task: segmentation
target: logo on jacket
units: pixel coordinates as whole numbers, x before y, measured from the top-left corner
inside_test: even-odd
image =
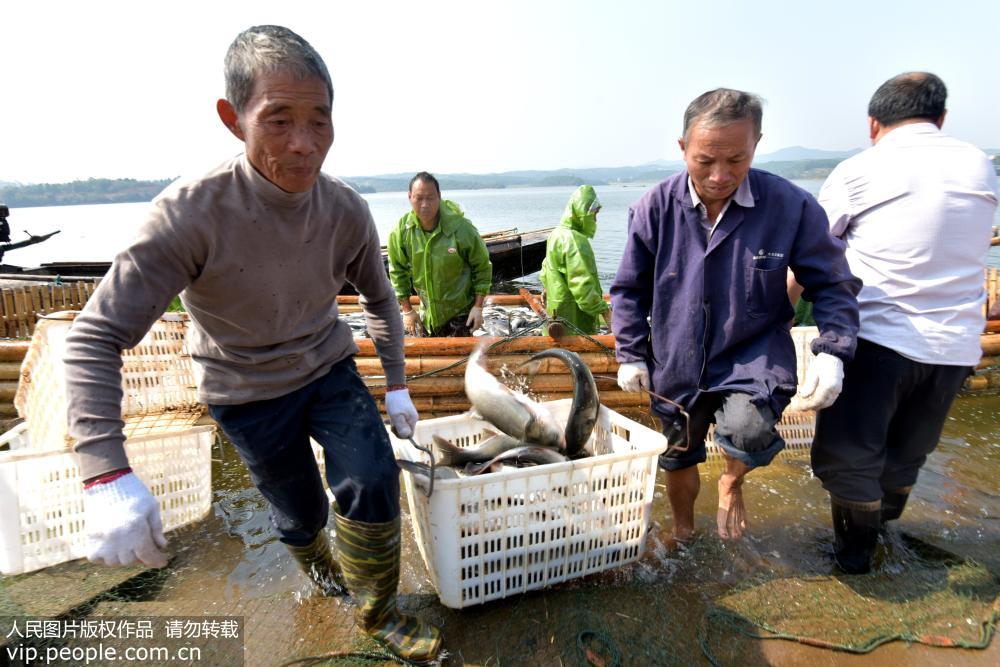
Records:
[[[785,264],[785,253],[778,251],[771,251],[761,248],[751,257],[751,267],[756,270],[768,271],[782,268]]]
[[[448,253],[453,254],[457,253],[457,249],[454,247],[449,247],[447,250]]]

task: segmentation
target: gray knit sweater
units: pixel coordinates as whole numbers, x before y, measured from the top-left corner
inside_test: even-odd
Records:
[[[156,199],[132,246],[120,253],[67,336],[66,371],[70,436],[75,438],[84,479],[126,466],[121,415],[121,351],[137,344],[178,293],[191,319],[190,348],[200,374],[199,397],[204,403],[237,404],[277,397],[295,390],[324,375],[333,364],[357,352],[350,328],[337,317],[336,295],[346,281],[361,293],[368,326],[390,385],[404,382],[402,327],[397,300],[385,272],[377,231],[365,200],[340,181],[322,174],[309,193],[286,193],[268,181],[242,156],[229,160],[198,180],[173,184]]]

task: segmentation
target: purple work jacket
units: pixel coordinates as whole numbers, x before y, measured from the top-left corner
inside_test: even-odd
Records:
[[[845,243],[831,235],[825,212],[811,195],[783,178],[752,168],[747,176],[754,199],[753,208],[731,203],[708,242],[688,189],[688,174],[685,170],[656,185],[629,209],[628,239],[612,288],[612,324],[619,362],[647,361],[654,392],[689,408],[702,392],[741,392],[750,394],[757,405],[768,404],[779,416],[797,390],[796,355],[788,325],[795,314],[787,296],[786,277],[790,266],[813,306],[813,314],[821,335],[812,344],[813,353],[827,352],[847,361],[854,355],[859,322],[857,295],[862,283],[852,275],[845,257]],[[669,418],[676,413],[672,406],[654,398],[651,405],[656,413]]]

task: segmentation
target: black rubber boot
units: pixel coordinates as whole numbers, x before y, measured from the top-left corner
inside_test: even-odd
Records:
[[[400,518],[384,523],[365,523],[348,519],[335,513],[340,557],[345,577],[357,605],[355,619],[364,632],[384,645],[397,656],[411,663],[428,664],[436,660],[441,646],[440,630],[416,617],[402,614],[397,608],[396,599],[400,568]]]
[[[881,519],[880,501],[866,502],[857,502],[831,497],[831,503],[834,534],[834,555],[837,565],[845,574],[865,574],[870,572],[873,559],[877,545]]]
[[[885,491],[882,499],[881,508],[881,520],[882,524],[900,518],[907,502],[912,487],[903,487],[903,488]]]
[[[303,546],[285,545],[302,569],[313,582],[327,596],[345,596],[349,594],[339,565],[333,555],[325,532],[321,531],[311,544]]]

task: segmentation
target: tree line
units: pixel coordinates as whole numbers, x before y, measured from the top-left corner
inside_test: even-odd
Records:
[[[11,207],[25,207],[140,202],[150,201],[174,179],[146,180],[90,178],[69,183],[24,185],[0,183],[0,201]],[[677,171],[683,164],[678,164],[543,171],[517,171],[489,174],[439,174],[442,185],[446,190],[590,184],[594,185],[654,183]],[[766,162],[755,166],[791,179],[824,179],[842,158],[825,158]],[[349,178],[344,181],[360,193],[406,191],[411,174],[396,174],[382,176]],[[1000,174],[1000,153],[991,158]]]
[[[19,207],[51,206],[93,204],[144,202],[150,201],[174,179],[147,180],[90,178],[66,183],[53,184],[49,183],[25,185],[6,185],[0,189],[0,201],[12,208]]]

